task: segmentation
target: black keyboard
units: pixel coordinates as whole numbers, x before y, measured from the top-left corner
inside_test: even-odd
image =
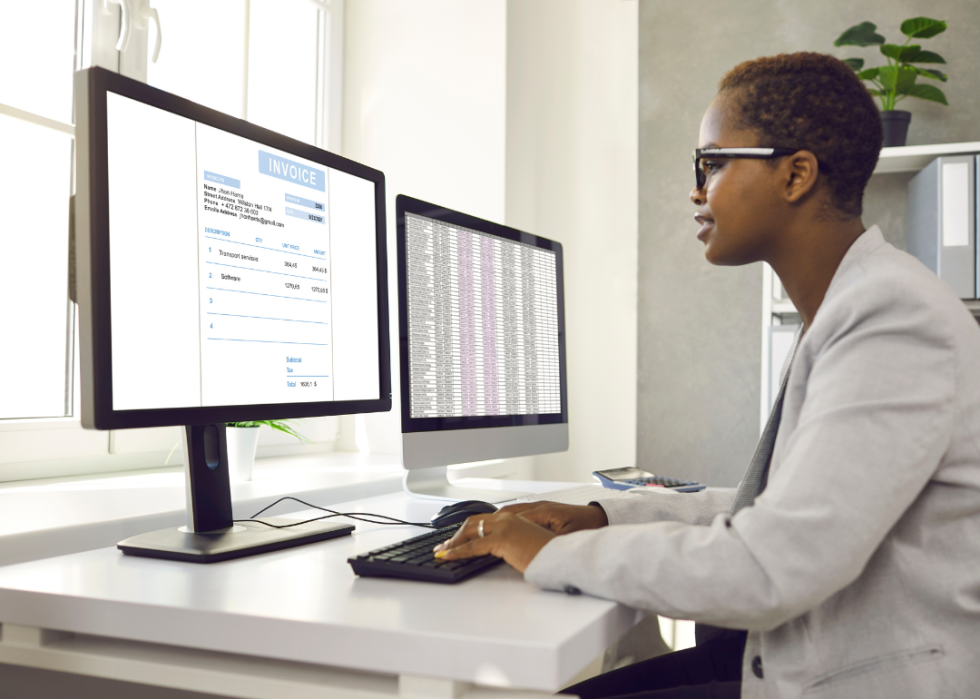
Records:
[[[438,529],[406,540],[396,544],[374,550],[348,560],[355,574],[367,577],[390,577],[442,583],[455,583],[499,564],[502,560],[490,555],[458,560],[446,561],[435,558],[432,549],[438,544],[451,538],[463,523],[459,523]]]

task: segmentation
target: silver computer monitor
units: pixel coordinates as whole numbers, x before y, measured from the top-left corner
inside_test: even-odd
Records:
[[[423,497],[504,501],[522,494],[508,491],[463,489],[449,484],[447,466],[483,460],[533,455],[568,450],[568,428],[565,353],[562,246],[557,242],[402,195],[396,197],[402,430],[406,490]]]

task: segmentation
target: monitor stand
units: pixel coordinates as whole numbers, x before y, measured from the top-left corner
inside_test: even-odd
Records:
[[[405,491],[422,498],[457,501],[470,500],[478,500],[490,503],[499,503],[531,495],[531,493],[499,490],[467,488],[453,485],[448,479],[448,466],[407,469],[404,476],[403,485]]]
[[[128,555],[201,563],[212,563],[307,544],[348,534],[354,529],[353,525],[326,521],[319,521],[283,529],[272,528],[256,522],[233,523],[227,455],[225,423],[203,425],[187,425],[182,432],[187,495],[187,525],[138,535],[119,542],[118,548]],[[296,520],[264,518],[272,524],[291,524]]]

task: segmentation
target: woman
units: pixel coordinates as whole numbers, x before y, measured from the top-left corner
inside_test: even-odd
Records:
[[[740,489],[686,495],[647,493],[581,507],[529,503],[471,519],[436,555],[450,559],[490,553],[502,557],[540,587],[598,595],[666,616],[712,625],[697,647],[611,672],[565,690],[586,698],[631,695],[646,697],[966,697],[980,692],[980,671],[974,658],[980,626],[980,329],[954,293],[915,259],[886,243],[877,227],[864,228],[860,204],[881,147],[880,119],[871,97],[848,66],[830,56],[801,52],[742,63],[726,75],[701,124],[697,184],[691,195],[708,261],[719,266],[769,262],[801,315],[802,327],[769,425]]]

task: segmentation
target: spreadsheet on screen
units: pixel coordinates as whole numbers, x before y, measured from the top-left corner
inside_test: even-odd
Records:
[[[406,215],[406,243],[411,417],[418,418],[561,413],[561,388],[559,370],[557,261],[555,252],[518,241],[461,227],[415,214]]]

